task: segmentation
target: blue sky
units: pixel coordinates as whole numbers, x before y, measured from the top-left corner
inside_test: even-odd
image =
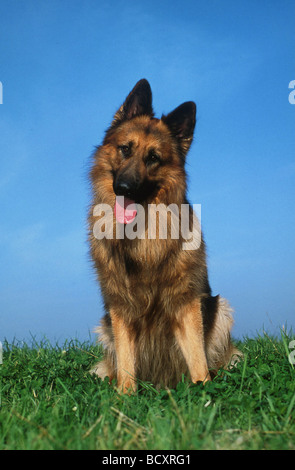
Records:
[[[259,331],[277,332],[282,325],[295,326],[295,141],[294,137],[295,107],[288,102],[288,83],[295,78],[295,58],[294,1],[172,1],[142,1],[54,0],[2,0],[0,7],[0,78],[3,88],[3,102],[0,106],[0,340],[40,338],[45,335],[52,340],[62,341],[66,338],[88,339],[102,313],[101,299],[89,258],[86,240],[86,215],[90,197],[87,177],[92,150],[100,143],[112,116],[139,78],[148,78],[153,89],[154,107],[157,114],[167,113],[184,101],[193,100],[198,104],[198,119],[195,137],[187,162],[190,201],[202,205],[202,226],[208,247],[208,265],[213,292],[227,297],[235,310],[234,337],[254,336]]]

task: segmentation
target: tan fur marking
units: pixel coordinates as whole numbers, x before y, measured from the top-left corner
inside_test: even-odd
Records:
[[[112,323],[116,353],[117,365],[117,385],[120,391],[126,393],[136,390],[135,375],[135,365],[134,342],[130,336],[128,328],[121,316],[117,315],[112,309],[110,312]]]
[[[204,346],[203,327],[200,300],[196,299],[191,303],[182,308],[179,314],[181,317],[175,329],[175,336],[180,348],[187,363],[191,377],[193,383],[200,382],[205,382],[210,380]]]

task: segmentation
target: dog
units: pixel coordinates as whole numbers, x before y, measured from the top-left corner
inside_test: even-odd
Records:
[[[151,88],[147,80],[143,79],[136,84],[114,116],[101,145],[96,149],[90,174],[93,196],[89,217],[89,231],[90,251],[100,284],[106,312],[97,331],[104,348],[104,359],[93,367],[92,372],[102,379],[108,377],[110,382],[116,379],[118,389],[124,393],[131,393],[137,390],[137,381],[147,381],[158,387],[174,387],[185,376],[194,383],[200,382],[204,383],[214,377],[220,367],[225,367],[233,362],[233,357],[240,354],[231,341],[232,311],[227,301],[219,296],[212,296],[207,273],[205,244],[199,224],[194,228],[196,217],[186,198],[187,184],[185,165],[186,156],[192,143],[196,119],[196,106],[194,102],[186,102],[159,119],[154,117]],[[175,209],[167,212],[167,237],[160,237],[161,225],[147,226],[151,217],[146,217],[150,208],[156,207],[166,208],[171,206]],[[184,249],[186,239],[182,233],[172,238],[172,228],[178,229],[187,221],[189,233],[196,234],[195,246]],[[180,215],[180,208],[187,208],[186,217]]]

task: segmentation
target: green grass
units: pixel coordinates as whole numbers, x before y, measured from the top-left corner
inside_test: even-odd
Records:
[[[225,371],[205,386],[190,384],[184,381],[179,383],[176,390],[155,390],[151,385],[142,383],[134,396],[119,395],[108,383],[88,374],[88,370],[101,354],[99,347],[88,343],[69,342],[61,346],[53,346],[45,341],[33,346],[3,343],[3,363],[0,367],[0,449],[79,449],[132,450],[137,449],[158,450],[229,449],[295,449],[295,367],[288,361],[289,343],[294,337],[283,332],[281,338],[271,338],[266,335],[251,339],[246,339],[238,345],[244,354],[244,360],[232,371]]]

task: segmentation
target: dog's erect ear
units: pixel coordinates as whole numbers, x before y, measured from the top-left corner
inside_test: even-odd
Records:
[[[150,85],[146,79],[141,79],[143,80],[138,81],[135,86],[129,94],[123,104],[116,113],[112,124],[113,126],[125,120],[131,119],[137,116],[144,115],[153,116],[152,101],[152,93]]]
[[[162,120],[169,128],[172,134],[177,140],[183,153],[186,154],[191,144],[193,138],[193,134],[196,122],[196,104],[193,102],[185,102],[170,113],[166,116],[162,116]]]

